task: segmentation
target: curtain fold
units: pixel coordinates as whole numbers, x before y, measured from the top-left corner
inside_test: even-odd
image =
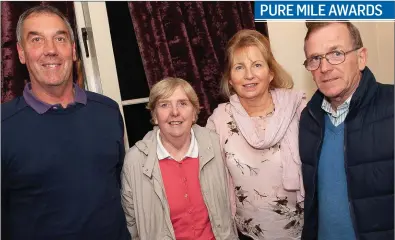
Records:
[[[1,48],[2,52],[1,67],[1,103],[9,101],[18,96],[22,95],[24,86],[29,80],[28,72],[25,65],[21,64],[19,61],[16,45],[17,41],[16,36],[16,26],[20,15],[29,8],[38,5],[50,5],[56,7],[68,18],[73,29],[74,29],[75,23],[74,7],[73,2],[1,2]],[[74,69],[76,70],[79,63],[75,63]],[[75,77],[74,79],[77,79],[77,71],[74,71]]]
[[[202,109],[199,119],[198,124],[205,125],[207,119],[218,104],[223,101],[219,94],[219,85],[224,59],[224,51],[227,41],[240,29],[255,29],[267,36],[267,30],[266,23],[254,24],[253,7],[252,2],[128,2],[129,8],[146,75],[149,87],[165,77],[170,76],[180,77],[190,82],[199,96]]]

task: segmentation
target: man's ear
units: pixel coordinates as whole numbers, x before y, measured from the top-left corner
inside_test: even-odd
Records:
[[[363,47],[359,50],[358,51],[358,60],[357,58],[359,70],[361,71],[366,67],[367,63],[367,58],[368,52],[366,48],[364,47]]]
[[[25,59],[25,55],[24,50],[20,42],[17,42],[17,48],[19,59],[22,64],[25,64],[26,63]]]
[[[76,61],[77,59],[76,50],[76,46],[75,41],[72,45],[72,50],[73,48],[72,53],[73,61]]]

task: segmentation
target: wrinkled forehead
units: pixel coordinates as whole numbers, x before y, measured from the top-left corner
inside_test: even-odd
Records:
[[[50,31],[59,32],[63,32],[69,36],[70,36],[69,30],[66,24],[63,19],[59,16],[53,13],[50,13],[45,12],[41,13],[33,13],[28,16],[23,22],[22,29],[23,35],[25,36],[31,32],[46,32]]]
[[[352,48],[352,40],[348,29],[346,25],[338,23],[333,23],[316,30],[311,33],[309,37],[305,42],[304,48],[306,57],[316,54],[323,54],[327,52],[335,49],[348,50]]]

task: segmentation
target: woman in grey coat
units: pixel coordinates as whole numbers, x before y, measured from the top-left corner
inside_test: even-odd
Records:
[[[146,134],[143,140],[137,142],[128,152],[125,158],[122,174],[122,200],[129,230],[133,239],[151,240],[168,239],[194,239],[212,239],[223,240],[238,239],[232,216],[229,198],[227,172],[221,156],[218,136],[213,132],[195,124],[200,109],[197,95],[189,83],[179,78],[166,78],[153,86],[150,93],[148,108],[151,112],[154,129]]]

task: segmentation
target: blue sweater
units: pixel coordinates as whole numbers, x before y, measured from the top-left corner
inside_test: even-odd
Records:
[[[17,240],[123,240],[131,239],[126,226],[124,214],[121,204],[119,176],[123,161],[124,154],[123,137],[123,123],[118,106],[114,101],[106,97],[93,93],[87,92],[87,105],[78,103],[67,108],[51,109],[43,114],[39,114],[27,105],[23,97],[19,97],[1,106],[2,118],[1,140],[2,206],[2,230],[4,239]]]
[[[325,133],[320,157],[318,167],[318,225],[318,240],[333,240],[337,239],[342,240],[352,240],[356,239],[350,215],[349,203],[347,187],[347,183],[344,160],[344,123],[343,123],[336,127],[332,123],[327,115],[325,117]]]

